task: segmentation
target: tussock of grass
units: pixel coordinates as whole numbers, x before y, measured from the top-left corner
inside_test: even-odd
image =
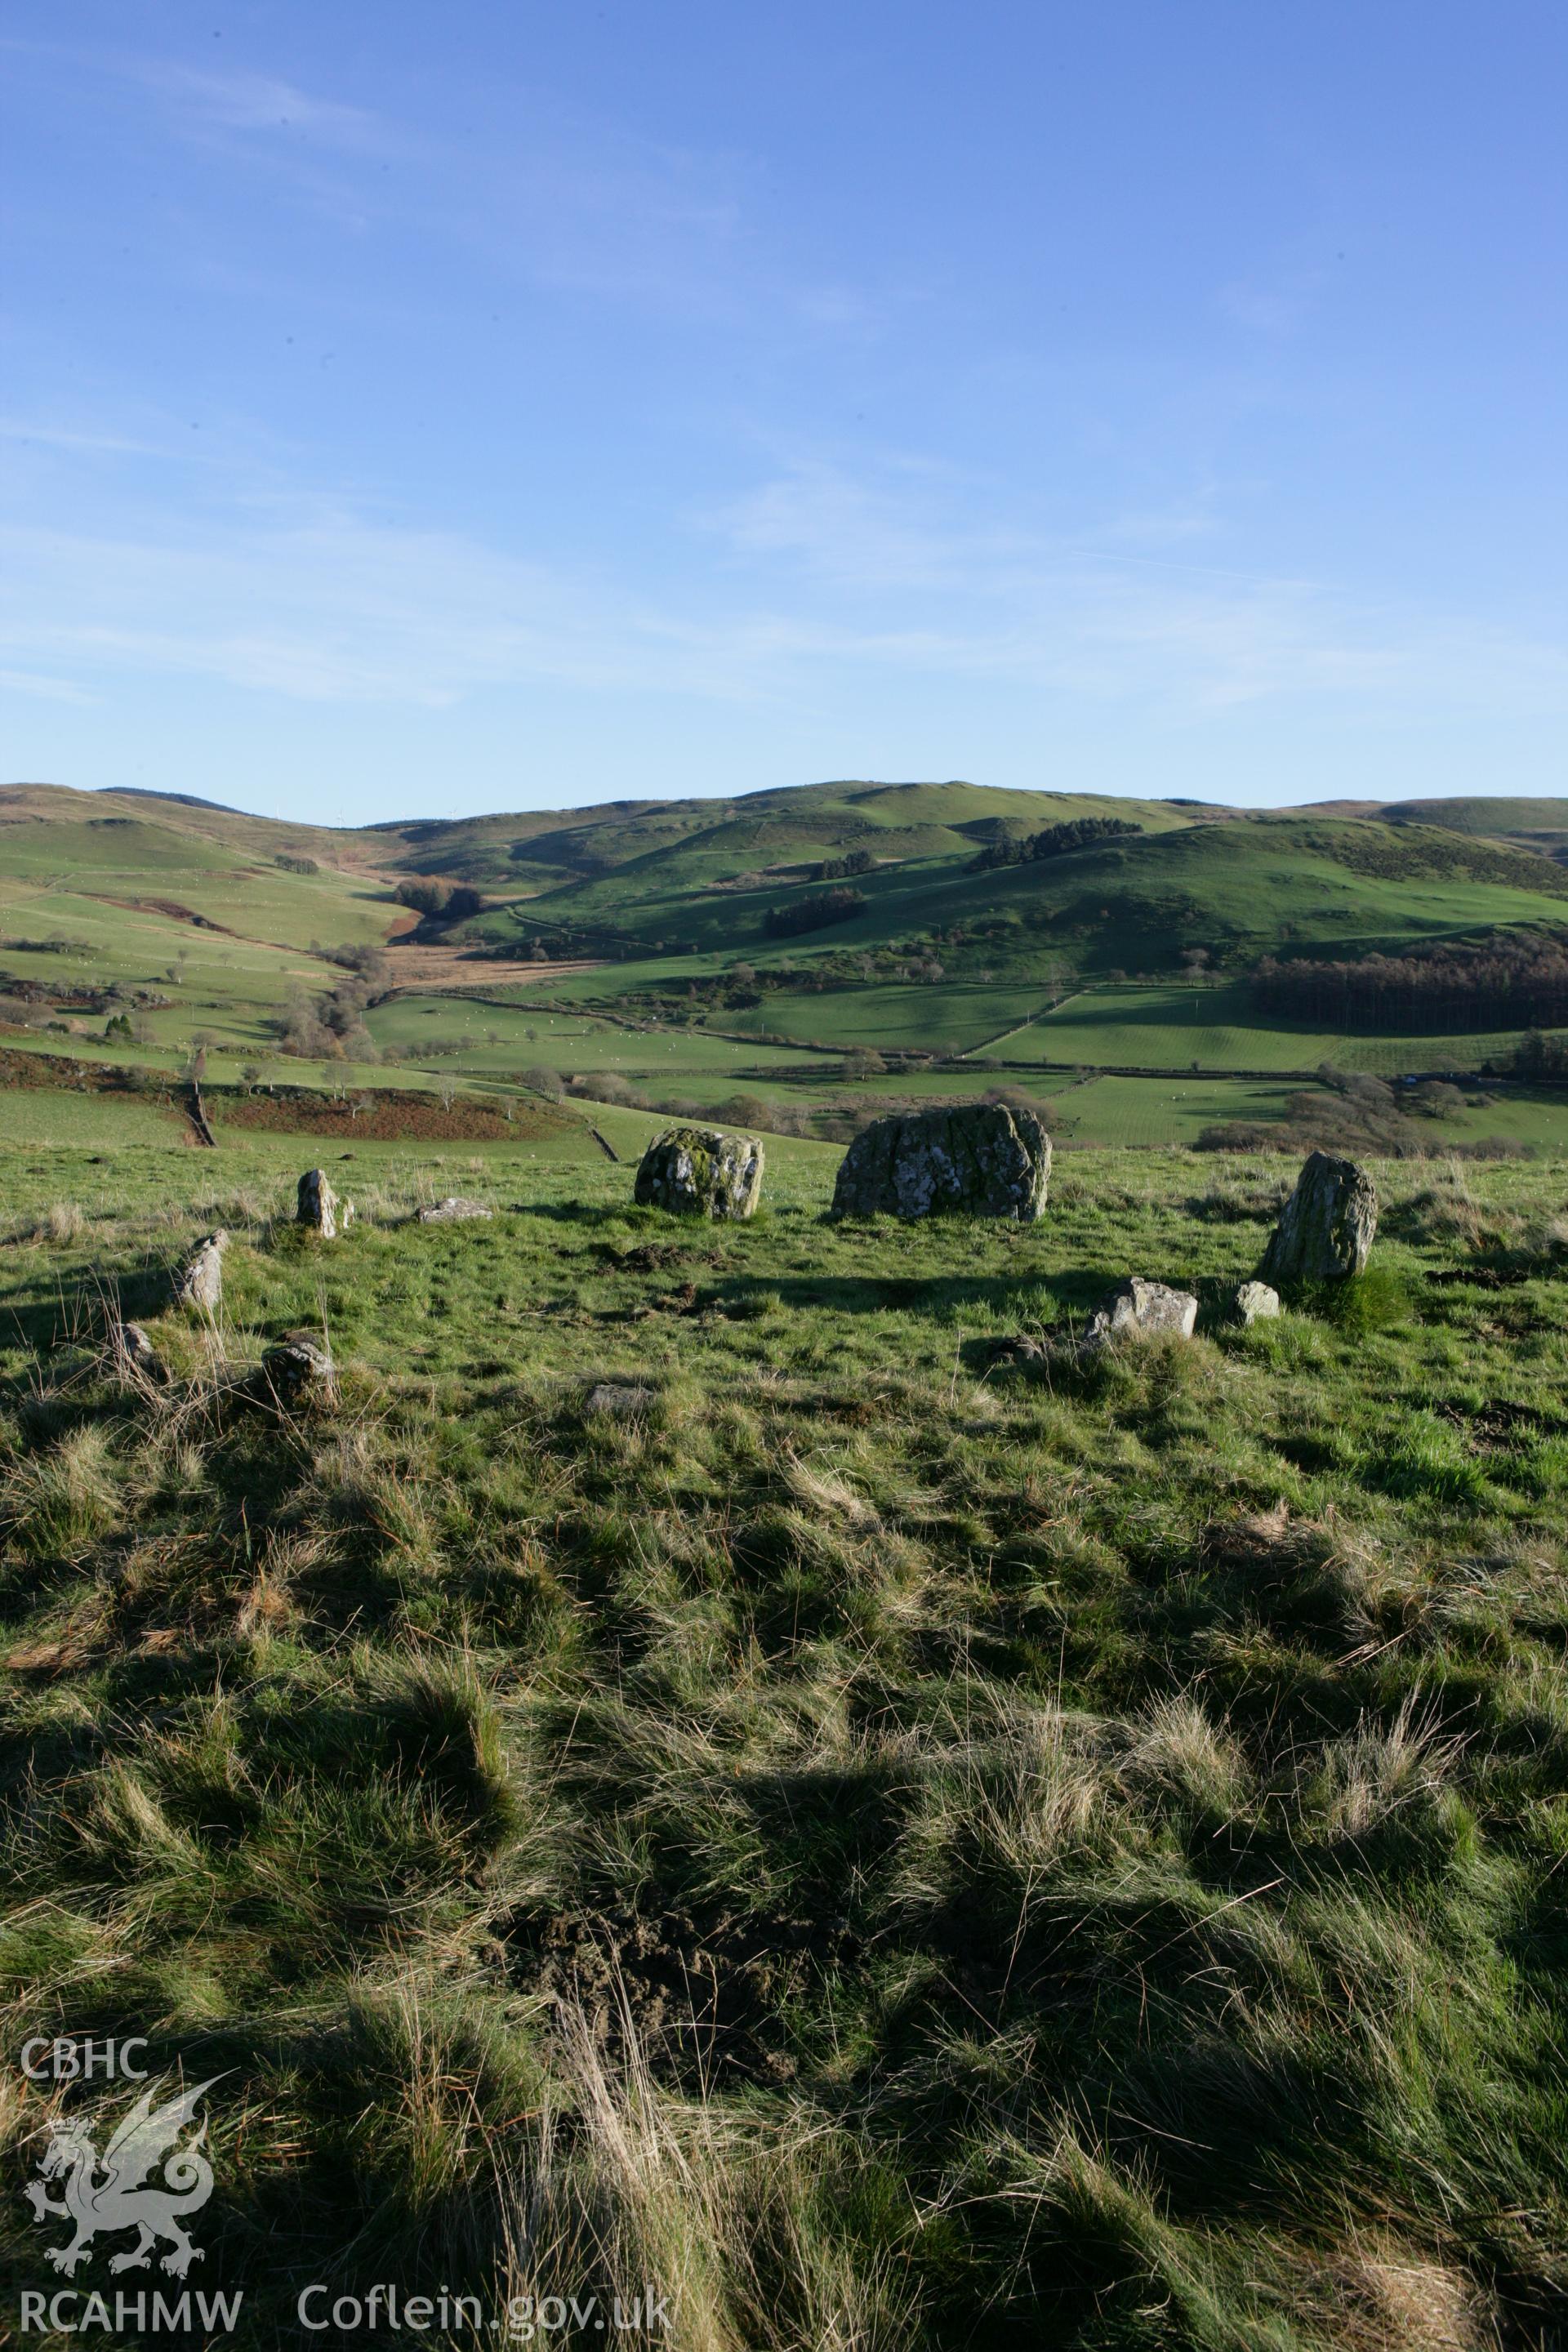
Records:
[[[58,1248],[77,1243],[82,1235],[86,1221],[79,1205],[69,1201],[51,1203],[32,1229],[31,1237],[36,1243]]]

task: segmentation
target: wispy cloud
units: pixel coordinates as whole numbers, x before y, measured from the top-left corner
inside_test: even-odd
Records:
[[[1094,530],[1054,533],[985,511],[1004,500],[1001,486],[963,481],[906,458],[860,475],[823,461],[803,461],[703,520],[751,579],[784,569],[815,592],[817,611],[828,598],[862,657],[1019,680],[1069,695],[1158,701],[1169,713],[1194,716],[1267,700],[1377,700],[1439,706],[1506,698],[1513,707],[1568,709],[1568,649],[1552,639],[1394,599],[1375,600],[1331,583],[1224,562],[1225,532],[1213,484],[1159,506],[1110,515]],[[865,625],[869,615],[887,615],[891,626]]]
[[[1407,603],[1375,603],[1331,583],[1195,560],[1227,550],[1217,494],[1211,487],[1066,536],[1005,511],[1005,489],[905,454],[858,471],[810,455],[693,523],[669,550],[657,597],[626,572],[547,560],[462,533],[417,527],[342,497],[291,488],[279,467],[241,459],[237,444],[195,505],[149,504],[126,484],[117,509],[106,504],[98,457],[163,439],[79,416],[62,430],[43,497],[0,520],[0,659],[13,690],[65,700],[106,690],[118,676],[203,678],[297,702],[442,708],[489,690],[544,686],[601,696],[657,694],[773,706],[867,689],[884,698],[887,676],[1025,691],[1047,700],[1146,708],[1168,724],[1223,723],[1227,713],[1258,704],[1412,713],[1458,707],[1568,711],[1568,651],[1545,638]]]
[[[284,79],[256,72],[218,72],[195,68],[172,59],[100,58],[101,68],[149,89],[193,122],[229,131],[267,133],[283,131],[344,152],[383,154],[408,144],[381,116],[361,107],[318,96]]]
[[[283,77],[263,72],[194,67],[178,58],[153,56],[124,48],[11,37],[0,37],[0,51],[22,61],[147,92],[191,128],[260,133],[284,132],[351,153],[379,154],[407,148],[406,137],[382,116],[363,107],[313,93]]]
[[[740,602],[698,582],[656,608],[615,581],[525,561],[458,535],[401,528],[340,508],[253,514],[216,533],[117,538],[17,526],[0,534],[0,647],[23,691],[74,697],[117,675],[203,677],[297,701],[444,707],[487,689],[546,685],[595,694],[661,694],[769,704],[880,672],[1025,688],[1052,697],[1156,706],[1172,721],[1211,719],[1245,704],[1339,701],[1434,707],[1506,698],[1512,706],[1568,709],[1568,656],[1560,648],[1439,616],[1367,608],[1310,582],[1176,579],[1086,556],[1012,563],[1006,589],[928,597],[922,587],[939,573],[925,549],[913,598],[892,596],[885,564],[877,593],[837,611],[777,582]]]
[[[757,644],[722,626],[686,630],[610,581],[513,555],[458,534],[398,526],[331,501],[258,495],[220,518],[113,534],[20,520],[0,528],[0,656],[26,670],[85,679],[119,675],[205,677],[291,700],[442,707],[489,687],[546,683],[592,691],[665,691],[725,698],[757,689]]]
[[[0,39],[0,50],[121,94],[128,104],[155,110],[165,131],[237,172],[265,174],[291,199],[356,240],[374,224],[445,240],[452,249],[479,256],[500,282],[517,282],[652,310],[837,341],[861,342],[914,298],[908,290],[873,289],[804,266],[761,228],[767,208],[752,163],[740,151],[650,139],[525,81],[509,91],[505,121],[464,141],[429,117],[416,123],[264,71],[219,69],[128,49]],[[492,94],[474,92],[474,112],[483,118]],[[187,231],[200,254],[199,220]]]
[[[10,693],[49,701],[83,706],[89,704],[97,698],[81,687],[68,679],[12,668],[0,667],[0,693]]]

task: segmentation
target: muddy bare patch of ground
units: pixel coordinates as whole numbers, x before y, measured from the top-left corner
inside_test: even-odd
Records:
[[[582,2007],[605,2047],[618,2054],[631,2038],[667,2079],[724,2085],[787,2083],[797,2072],[786,2026],[790,2002],[845,1963],[852,1939],[847,1922],[718,1912],[701,1920],[683,1907],[653,1915],[620,1906],[605,1912],[573,1911],[515,1925],[508,1937],[510,1969],[520,1979],[558,2001]]]

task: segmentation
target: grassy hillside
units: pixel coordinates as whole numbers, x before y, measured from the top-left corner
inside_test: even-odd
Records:
[[[1028,865],[974,874],[973,841],[939,847],[920,833],[907,837],[902,854],[853,878],[866,906],[854,918],[781,942],[769,934],[768,917],[820,887],[802,843],[799,872],[767,877],[732,868],[745,846],[721,837],[659,852],[593,880],[566,884],[467,926],[475,936],[499,940],[563,929],[612,950],[629,942],[644,954],[678,946],[695,954],[847,955],[933,942],[945,964],[1020,977],[1055,960],[1087,972],[1168,971],[1193,947],[1234,964],[1286,945],[1377,947],[1497,925],[1557,919],[1568,913],[1568,875],[1529,851],[1472,841],[1439,828],[1377,825],[1362,821],[1237,818],[1226,822],[1176,827]]]
[[[293,988],[327,985],[330,969],[309,952],[312,940],[366,945],[384,940],[393,914],[389,893],[342,866],[321,864],[294,828],[150,800],[25,790],[0,793],[0,995],[17,982],[68,998],[73,991],[122,990],[124,1011],[139,1010],[147,1044],[186,1047],[197,1029],[240,1043],[259,1041]],[[318,870],[297,870],[308,859]]]
[[[1558,1170],[1378,1168],[1384,1218],[1373,1277],[1342,1308],[1136,1352],[1043,1387],[995,1363],[993,1342],[1075,1316],[1128,1269],[1216,1289],[1255,1265],[1279,1186],[1257,1162],[1102,1155],[1060,1170],[1041,1226],[832,1227],[822,1219],[836,1155],[805,1144],[778,1153],[756,1224],[713,1231],[632,1210],[629,1171],[594,1157],[359,1150],[332,1171],[363,1209],[350,1239],[323,1250],[287,1223],[298,1145],[231,1138],[220,1158],[149,1145],[110,1156],[66,1138],[0,1148],[0,1560],[7,2034],[147,2034],[151,2062],[214,2087],[199,2286],[245,2293],[238,2345],[298,2345],[300,2286],[473,2296],[478,2309],[417,2341],[522,2340],[550,2294],[585,2306],[549,2341],[603,2342],[585,2298],[656,2294],[690,2352],[956,2352],[975,2343],[1073,2352],[1375,2352],[1548,2346],[1568,2294],[1563,2156],[1568,1984],[1560,1890],[1568,1840],[1568,1297]],[[60,2094],[14,2074],[3,2116],[5,2246],[15,2281],[35,2284],[47,2242],[21,2199]],[[337,1405],[258,1411],[242,1390],[264,1344],[300,1323],[330,1333],[342,1383]],[[215,1221],[235,1234],[216,1322],[168,1307],[163,1269]],[[142,1310],[170,1377],[121,1385],[97,1353],[106,1297]],[[496,1203],[492,1223],[442,1230],[403,1222],[408,1203],[459,1186]],[[69,2101],[103,2136],[127,2100],[100,2082]],[[641,1391],[626,1416],[590,1407],[598,1381]]]
[[[1381,812],[1390,822],[1428,824],[1465,833],[1522,845],[1562,859],[1568,856],[1568,799],[1478,796],[1390,803]]]
[[[670,886],[700,887],[755,866],[770,868],[868,846],[880,857],[968,853],[984,839],[1021,835],[1066,818],[1103,813],[1113,805],[1100,796],[1004,791],[960,782],[882,785],[850,782],[753,793],[740,798],[653,803],[619,801],[595,809],[395,825],[373,829],[387,844],[387,864],[513,889],[545,890],[607,870],[655,872]],[[1159,802],[1115,803],[1115,810],[1152,827],[1190,822],[1192,809]]]
[[[153,794],[88,795],[33,785],[0,791],[0,1018],[11,1041],[177,1071],[199,1043],[214,1079],[278,1081],[279,1046],[290,1035],[320,1084],[361,1087],[378,1066],[392,1084],[518,1086],[528,1070],[607,1076],[658,1102],[721,1103],[741,1093],[798,1109],[843,1110],[843,1054],[862,1049],[900,1059],[905,1097],[920,1084],[910,1056],[1199,1072],[1206,1087],[1234,1073],[1308,1069],[1322,1059],[1384,1075],[1506,1064],[1521,1033],[1491,1026],[1468,1036],[1338,1038],[1258,1016],[1239,983],[1261,954],[1349,954],[1568,923],[1568,870],[1521,844],[1552,803],[1426,803],[1367,813],[1244,814],[1175,803],[1001,792],[968,784],[837,783],[712,802],[619,802],[591,810],[401,823],[352,834],[273,824],[219,807]],[[1108,815],[1143,828],[1136,835],[976,872],[980,853],[1079,818]],[[468,920],[419,926],[395,891],[411,873],[475,883],[487,904]],[[850,859],[851,919],[781,937],[777,926]],[[335,1043],[320,1009],[346,982],[338,954],[384,950]],[[1195,953],[1224,989],[1179,987],[1174,975]],[[1195,1132],[1171,1095],[1170,1140]],[[1490,810],[1501,829],[1483,838],[1474,812]],[[454,993],[510,1001],[453,1009]]]

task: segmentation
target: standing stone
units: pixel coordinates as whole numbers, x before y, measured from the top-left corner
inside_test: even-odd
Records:
[[[297,1223],[330,1241],[352,1224],[354,1213],[352,1202],[341,1201],[333,1191],[323,1170],[319,1168],[307,1171],[299,1181]]]
[[[888,1213],[910,1220],[950,1212],[1034,1222],[1045,1209],[1052,1156],[1049,1136],[1034,1112],[998,1105],[966,1105],[879,1119],[855,1139],[839,1167],[832,1206],[835,1216],[866,1216]]]
[[[1171,1333],[1185,1339],[1194,1334],[1199,1302],[1195,1297],[1163,1284],[1134,1276],[1119,1283],[1090,1318],[1080,1346],[1090,1351],[1125,1336],[1140,1339]]]
[[[1262,1281],[1247,1280],[1237,1286],[1228,1303],[1228,1320],[1247,1328],[1257,1320],[1278,1318],[1282,1311],[1279,1293]]]
[[[262,1387],[281,1404],[292,1408],[307,1403],[329,1403],[337,1397],[336,1369],[329,1350],[309,1331],[295,1330],[264,1353],[261,1370]]]
[[[764,1162],[763,1145],[757,1138],[685,1125],[668,1130],[649,1144],[639,1164],[633,1194],[637,1204],[718,1219],[744,1219],[752,1216],[761,1193]]]
[[[215,1313],[221,1303],[223,1255],[229,1242],[226,1231],[219,1229],[203,1240],[186,1261],[175,1280],[176,1301],[207,1313]]]
[[[1259,1272],[1268,1282],[1279,1287],[1303,1282],[1337,1281],[1358,1276],[1364,1270],[1377,1225],[1377,1199],[1371,1178],[1355,1162],[1315,1150],[1308,1159],[1268,1244]]]

